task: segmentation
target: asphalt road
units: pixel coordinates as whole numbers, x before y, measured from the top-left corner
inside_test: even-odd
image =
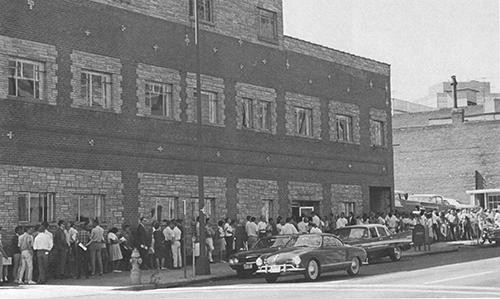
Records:
[[[301,276],[280,277],[277,283],[267,284],[262,277],[243,279],[232,279],[183,288],[163,289],[136,292],[117,290],[107,287],[59,286],[41,285],[31,286],[27,288],[0,288],[0,298],[105,298],[134,299],[145,298],[149,299],[162,298],[201,298],[205,299],[220,298],[263,298],[267,299],[278,298],[425,298],[500,298],[500,247],[490,247],[488,248],[464,248],[457,252],[407,258],[395,263],[386,261],[362,267],[361,274],[353,279],[342,272],[324,276],[317,282],[305,283]]]

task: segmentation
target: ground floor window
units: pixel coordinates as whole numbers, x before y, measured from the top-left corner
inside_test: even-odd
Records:
[[[179,219],[179,197],[153,197],[154,206],[151,210],[151,218],[157,221]]]
[[[203,210],[203,211],[207,218],[211,218],[213,221],[217,221],[216,209],[216,205],[215,198],[205,198],[205,204]],[[193,198],[193,203],[191,206],[192,210],[191,212],[194,218],[195,217],[199,216],[199,211],[200,213],[198,198]]]
[[[92,220],[98,219],[100,222],[105,215],[105,208],[104,204],[105,200],[105,195],[89,194],[79,194],[75,199],[74,207],[75,207],[76,214],[75,221],[85,222],[89,222]]]
[[[348,215],[351,211],[354,215],[355,213],[355,203],[353,202],[342,202],[341,205],[341,212],[344,212],[345,215]]]
[[[40,223],[45,221],[50,222],[54,221],[55,203],[55,193],[43,193],[25,192],[21,192],[18,196],[18,218],[20,222]]]
[[[265,217],[266,221],[269,221],[269,218],[272,218],[274,214],[273,205],[273,200],[265,199],[263,200],[263,204],[261,212],[261,216]]]

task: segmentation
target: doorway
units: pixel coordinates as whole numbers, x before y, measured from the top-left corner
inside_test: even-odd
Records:
[[[376,212],[374,213],[382,212],[386,212],[394,208],[394,204],[392,203],[391,188],[389,187],[369,187],[369,200],[370,212]]]

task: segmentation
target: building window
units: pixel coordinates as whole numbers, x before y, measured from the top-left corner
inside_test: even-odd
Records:
[[[344,212],[345,215],[348,215],[351,211],[354,215],[355,213],[355,203],[353,202],[341,202],[341,212]]]
[[[351,116],[341,115],[337,115],[336,117],[337,135],[337,139],[338,141],[347,142],[352,142],[352,118]]]
[[[264,216],[267,222],[268,220],[273,217],[274,213],[273,206],[273,200],[264,199],[263,202],[263,206],[261,212],[261,216]]]
[[[371,134],[371,141],[373,146],[385,146],[385,137],[384,126],[384,122],[376,120],[370,120]]]
[[[111,76],[108,74],[84,70],[82,70],[81,75],[81,95],[84,100],[88,106],[92,107],[109,108],[111,105]]]
[[[25,60],[16,59],[14,60],[9,60],[8,94],[11,96],[22,97],[36,99],[41,99],[41,88],[42,82],[43,64],[36,62]]]
[[[18,195],[18,213],[19,221],[23,222],[38,223],[46,221],[50,222],[54,221],[55,203],[55,193],[33,193],[23,192]]]
[[[260,23],[259,21],[260,27],[259,36],[264,38],[269,39],[275,40],[277,37],[277,16],[276,12],[273,12],[265,9],[259,8],[259,17]]]
[[[213,5],[212,0],[197,0],[198,12],[199,19],[202,20],[209,22],[213,22]],[[194,0],[189,0],[189,15],[193,17],[194,17]]]
[[[151,218],[157,221],[178,219],[179,213],[178,214],[179,205],[179,201],[178,197],[158,197],[154,198],[154,202],[155,206],[151,210]]]
[[[216,209],[216,202],[215,198],[205,198],[205,201],[203,211],[205,214],[207,218],[213,218],[211,219],[215,221],[215,224],[217,220]],[[194,217],[195,217],[199,216],[199,211],[200,213],[198,198],[193,198],[194,202],[194,205],[192,205],[193,210],[192,213]]]
[[[296,125],[296,132],[298,135],[307,136],[312,136],[312,109],[309,108],[295,107]]]
[[[267,101],[258,100],[256,106],[256,116],[257,114],[256,121],[256,125],[257,129],[265,131],[269,131],[271,128],[271,103]]]
[[[95,219],[102,221],[102,219],[105,215],[105,195],[89,194],[80,194],[76,196],[76,201],[74,206],[77,213],[75,218],[76,221],[83,222],[90,222]]]
[[[173,112],[172,89],[172,85],[168,84],[159,83],[151,82],[147,82],[145,87],[146,93],[146,106],[151,109],[151,115],[160,116],[169,118],[173,118]]]
[[[253,99],[243,98],[242,107],[242,127],[245,128],[253,128]]]
[[[488,196],[488,207],[486,207],[490,210],[500,209],[500,195],[494,195],[492,196]]]

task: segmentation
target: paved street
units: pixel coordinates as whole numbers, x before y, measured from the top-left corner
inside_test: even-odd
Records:
[[[425,297],[429,298],[444,297],[452,298],[489,297],[500,298],[500,251],[498,247],[479,248],[475,247],[465,247],[456,252],[405,258],[396,263],[385,261],[363,267],[360,277],[352,278],[341,272],[324,276],[319,282],[309,283],[303,282],[301,276],[280,278],[276,284],[266,284],[262,278],[234,279],[207,283],[184,288],[161,289],[136,292],[120,290],[112,287],[78,286],[24,286],[20,288],[1,288],[1,298],[29,298],[36,292],[36,298],[124,298],[205,298],[209,296],[215,298],[255,298],[264,294],[269,298],[301,298],[305,296],[317,298],[347,297],[382,298]]]

